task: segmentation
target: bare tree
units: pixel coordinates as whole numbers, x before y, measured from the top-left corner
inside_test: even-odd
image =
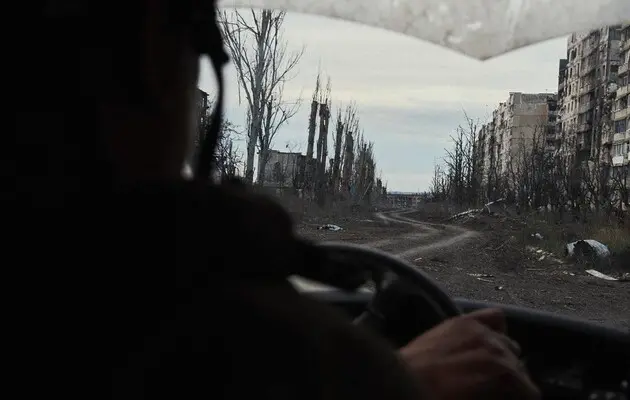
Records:
[[[282,97],[285,83],[293,78],[292,73],[302,56],[303,50],[296,52],[287,52],[287,43],[283,40],[281,28],[286,14],[284,11],[258,10],[251,9],[248,14],[237,11],[224,11],[219,14],[219,20],[228,49],[237,72],[239,85],[239,100],[244,96],[248,106],[247,146],[246,151],[245,180],[252,184],[254,176],[254,161],[257,145],[260,157],[258,176],[263,176],[270,147],[279,127],[286,123],[298,111],[300,101],[288,102]]]
[[[357,132],[358,130],[358,122],[356,107],[354,103],[347,105],[342,113],[341,108],[338,109],[337,114],[337,119],[335,131],[334,154],[332,165],[331,180],[331,184],[330,186],[333,194],[337,194],[340,189],[342,174],[342,168],[344,156],[343,143],[344,145],[344,138],[348,133]]]
[[[481,185],[480,183],[481,173],[477,154],[479,150],[477,142],[478,130],[478,123],[470,118],[465,114],[466,122],[465,126],[459,126],[456,131],[454,136],[450,136],[453,142],[453,148],[450,150],[446,149],[446,157],[443,159],[446,166],[445,174],[448,181],[445,186],[440,183],[442,173],[441,168],[436,166],[436,175],[434,178],[434,185],[439,185],[433,189],[448,187],[448,197],[458,205],[471,205],[476,203],[479,199],[481,195]]]

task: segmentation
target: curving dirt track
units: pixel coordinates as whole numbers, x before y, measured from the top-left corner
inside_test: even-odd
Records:
[[[414,219],[414,210],[376,213],[371,224],[352,226],[341,232],[325,232],[302,229],[301,234],[316,240],[345,241],[362,244],[388,252],[404,259],[424,270],[436,280],[453,296],[502,303],[512,304],[575,316],[630,331],[630,283],[604,281],[590,276],[579,270],[572,270],[566,265],[544,266],[526,259],[511,259],[495,255],[488,235],[459,226],[424,222]],[[301,290],[316,290],[326,288],[312,282],[294,281]]]
[[[408,225],[414,228],[414,231],[405,235],[398,235],[391,238],[367,243],[366,245],[370,247],[377,248],[405,259],[412,260],[416,257],[429,254],[438,250],[445,249],[464,242],[478,235],[477,232],[461,227],[449,225],[422,222],[414,220],[406,216],[414,211],[397,211],[399,212],[382,213],[378,213],[374,216],[381,220],[397,224],[401,224]]]

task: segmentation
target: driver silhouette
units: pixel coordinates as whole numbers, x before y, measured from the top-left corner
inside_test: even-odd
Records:
[[[131,0],[91,1],[51,0],[17,7],[15,30],[20,43],[12,45],[9,60],[16,135],[15,162],[6,164],[6,171],[15,171],[17,189],[11,193],[13,238],[6,251],[19,253],[21,281],[26,315],[23,336],[39,349],[29,360],[38,360],[37,383],[56,373],[47,389],[91,395],[110,384],[112,398],[339,399],[534,399],[540,396],[518,358],[518,345],[507,337],[504,318],[500,310],[486,310],[450,319],[414,339],[401,349],[393,349],[380,337],[356,327],[332,309],[299,295],[285,277],[318,261],[312,246],[296,238],[289,215],[275,202],[236,184],[207,184],[208,168],[220,122],[220,106],[209,131],[195,180],[185,181],[180,174],[194,128],[189,117],[195,101],[200,56],[209,56],[221,82],[221,68],[227,61],[215,19],[214,0]],[[25,392],[45,384],[24,386]],[[61,369],[60,359],[71,365]],[[97,374],[104,366],[109,373]]]

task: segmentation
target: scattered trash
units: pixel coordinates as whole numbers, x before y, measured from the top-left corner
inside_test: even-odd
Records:
[[[566,275],[575,276],[575,274],[571,272],[565,271],[562,272]]]
[[[624,282],[630,282],[630,273],[623,273],[619,279],[619,281]]]
[[[492,283],[493,281],[491,280],[478,277],[476,279],[483,282]]]
[[[573,242],[567,244],[565,248],[565,257],[589,256],[593,255],[599,258],[606,258],[610,256],[610,251],[607,246],[595,240],[589,239],[584,240],[580,240]]]
[[[541,234],[537,233],[533,234],[530,236],[536,239],[541,240],[543,239],[543,236]]]
[[[422,259],[422,257],[417,257],[419,258],[414,259],[414,262],[421,261]]]
[[[592,269],[591,269],[584,271],[588,274],[598,278],[610,281],[617,281],[620,279],[616,278],[615,278]]]
[[[318,230],[321,230],[338,231],[342,230],[342,228],[336,225],[332,224],[326,224],[321,226],[320,227],[319,225]]]
[[[499,286],[495,287],[496,290],[503,291],[505,288],[502,286]]]
[[[546,256],[544,255],[543,255],[537,260],[539,261],[543,261],[544,260]]]

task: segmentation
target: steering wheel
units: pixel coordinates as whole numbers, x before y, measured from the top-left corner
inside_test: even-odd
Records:
[[[317,244],[327,253],[328,259],[340,268],[356,268],[370,275],[376,286],[376,293],[363,313],[353,323],[375,331],[398,347],[402,347],[421,333],[449,318],[460,315],[460,310],[448,294],[426,274],[406,261],[381,251],[359,245],[334,242],[324,242]]]

